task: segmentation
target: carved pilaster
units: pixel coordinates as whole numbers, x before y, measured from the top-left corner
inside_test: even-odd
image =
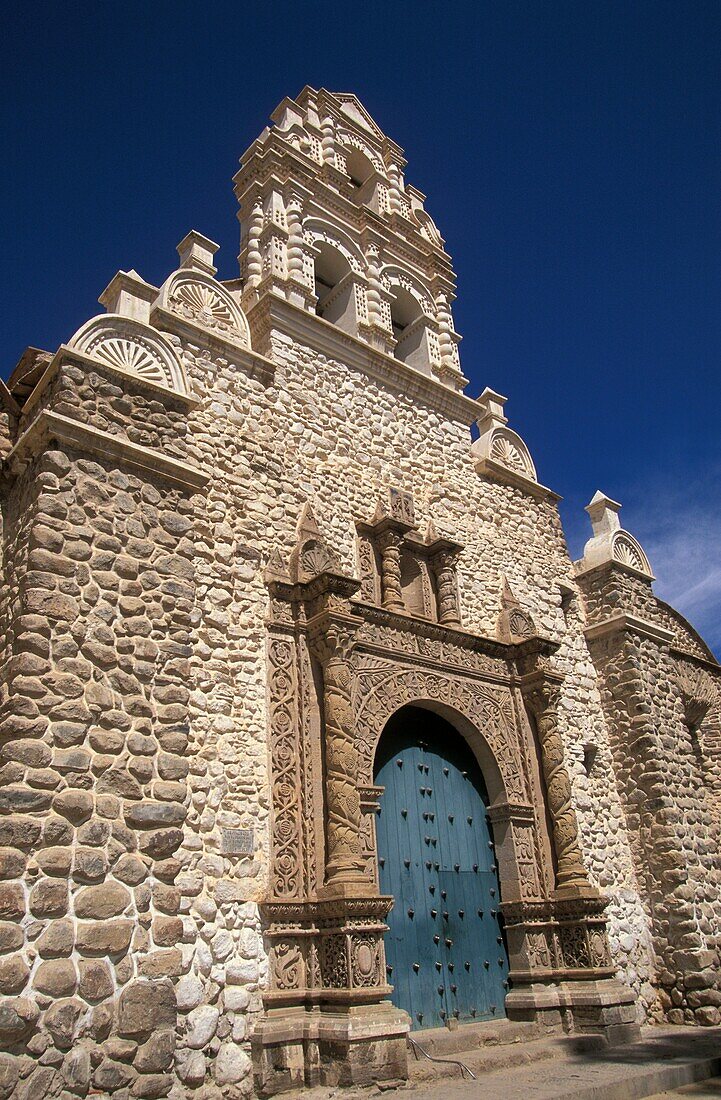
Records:
[[[456,568],[458,557],[458,549],[450,546],[446,546],[438,550],[431,558],[431,565],[436,577],[439,622],[444,625],[453,626],[460,625],[460,614],[456,574]]]
[[[351,698],[352,676],[350,660],[357,627],[355,623],[323,617],[314,627],[310,641],[323,669],[325,734],[324,739],[325,757],[326,833],[327,844],[326,885],[358,884],[366,881],[360,840],[361,826],[360,796],[357,785],[358,769],[358,753],[355,736]]]
[[[532,673],[522,679],[521,685],[524,696],[535,717],[541,751],[541,762],[551,818],[557,866],[556,873],[556,890],[580,889],[589,890],[589,883],[582,859],[578,836],[578,824],[572,802],[570,779],[564,764],[564,750],[558,727],[558,700],[560,692],[561,679],[549,673]]]
[[[404,611],[404,605],[401,582],[401,549],[403,541],[403,533],[390,527],[384,530],[378,537],[377,544],[381,553],[382,591],[382,603],[387,610]]]

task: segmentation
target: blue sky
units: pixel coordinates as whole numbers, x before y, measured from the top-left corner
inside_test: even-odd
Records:
[[[489,385],[510,397],[506,411],[531,448],[542,481],[563,495],[562,512],[572,555],[579,556],[590,529],[583,508],[598,487],[624,504],[623,522],[644,544],[658,578],[657,591],[688,615],[717,649],[721,649],[721,543],[719,412],[721,398],[721,3],[691,0],[434,3],[239,3],[137,2],[41,3],[11,6],[4,18],[5,48],[0,83],[0,121],[5,168],[2,178],[2,373],[8,375],[26,344],[52,349],[97,310],[96,298],[117,269],[134,267],[148,280],[159,283],[174,265],[175,244],[193,227],[221,243],[220,278],[235,276],[238,234],[231,180],[241,153],[260,131],[277,102],[308,84],[357,93],[381,126],[407,150],[407,179],[423,190],[456,265],[460,293],[454,311],[472,395]]]

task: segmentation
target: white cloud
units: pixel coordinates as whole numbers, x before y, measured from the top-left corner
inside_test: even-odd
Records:
[[[721,651],[721,513],[707,509],[697,502],[690,500],[661,517],[649,517],[637,528],[657,578],[655,589],[656,593],[685,615],[713,649]]]

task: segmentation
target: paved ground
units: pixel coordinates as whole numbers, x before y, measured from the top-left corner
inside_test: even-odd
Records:
[[[588,1044],[576,1039],[544,1040],[523,1044],[516,1063],[495,1067],[488,1064],[489,1051],[474,1052],[467,1059],[458,1054],[476,1074],[476,1081],[459,1079],[459,1070],[449,1066],[442,1079],[411,1084],[406,1090],[413,1094],[413,1100],[475,1100],[479,1097],[491,1097],[495,1100],[559,1100],[566,1097],[576,1100],[636,1100],[686,1085],[700,1078],[721,1074],[721,1031],[680,1028],[646,1029],[641,1042],[612,1049],[588,1049]],[[509,1055],[509,1048],[496,1048],[493,1057]],[[721,1090],[709,1093],[716,1100],[721,1100]]]
[[[386,1091],[389,1099],[402,1092],[408,1100],[545,1100],[637,1100],[660,1096],[698,1100],[721,1100],[721,1029],[675,1028],[645,1028],[641,1042],[608,1050],[573,1037],[534,1040],[454,1054],[447,1057],[463,1060],[476,1075],[476,1080],[462,1079],[459,1067],[448,1064],[424,1068],[411,1057],[411,1081],[363,1089],[314,1088],[295,1095],[303,1100],[363,1100]],[[694,1081],[703,1081],[700,1085],[684,1088]]]
[[[692,1100],[721,1100],[721,1077],[715,1077],[703,1082],[656,1094],[648,1100],[679,1100],[688,1096]]]

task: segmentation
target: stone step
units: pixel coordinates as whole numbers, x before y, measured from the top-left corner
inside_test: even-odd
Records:
[[[475,1100],[482,1095],[492,1095],[494,1100],[631,1100],[639,1100],[721,1074],[721,1028],[644,1028],[640,1042],[610,1048],[596,1037],[572,1036],[482,1047],[455,1053],[476,1075],[476,1081],[462,1078],[458,1066],[435,1064],[432,1074],[424,1077],[411,1056],[411,1077],[406,1088],[416,1100]]]
[[[500,1020],[461,1024],[453,1029],[441,1028],[412,1031],[410,1037],[432,1056],[441,1056],[462,1051],[467,1051],[490,1045],[516,1044],[543,1037],[544,1031],[539,1023],[519,1023],[504,1019]]]
[[[700,1082],[667,1090],[662,1093],[656,1093],[647,1100],[684,1100],[684,1098],[691,1098],[691,1100],[718,1100],[721,1095],[721,1077],[714,1077]]]
[[[443,1061],[431,1062],[421,1056],[416,1058],[413,1051],[409,1056],[409,1086],[413,1087],[439,1080],[469,1080],[458,1062],[473,1072],[478,1080],[484,1080],[490,1075],[505,1070],[516,1070],[523,1066],[553,1058],[556,1053],[554,1043],[541,1040],[485,1046],[471,1050],[464,1050],[443,1054]]]

